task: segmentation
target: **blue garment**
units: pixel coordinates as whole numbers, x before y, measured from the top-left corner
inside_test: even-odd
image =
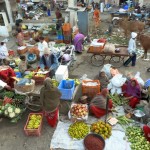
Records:
[[[59,65],[57,57],[53,54],[50,55],[46,57],[43,55],[40,59],[40,68],[43,69],[46,67],[50,69],[51,70],[52,70],[56,71]]]

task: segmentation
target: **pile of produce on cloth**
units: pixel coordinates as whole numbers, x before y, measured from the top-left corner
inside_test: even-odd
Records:
[[[90,129],[90,128],[86,123],[82,122],[76,122],[72,124],[71,124],[69,128],[68,132],[71,138],[75,139],[79,139],[77,140],[82,139],[89,133]]]
[[[38,129],[40,125],[42,120],[42,116],[39,114],[34,114],[30,115],[30,116],[29,120],[27,124],[27,129]]]
[[[119,106],[123,105],[128,104],[128,100],[127,100],[122,96],[115,93],[114,95],[108,94],[110,95],[108,95],[111,100],[113,101],[113,105],[118,106]]]
[[[17,85],[32,85],[33,84],[30,79],[23,78],[17,82]]]
[[[100,135],[105,139],[110,137],[111,135],[112,127],[108,124],[102,121],[98,121],[98,122],[93,123],[90,128],[91,132],[93,132]]]
[[[88,109],[87,105],[83,104],[73,104],[71,107],[71,108],[70,112],[72,117],[75,118],[79,118],[83,119],[88,116]]]
[[[119,116],[117,117],[118,123],[122,126],[129,126],[131,122],[132,124],[133,121],[132,120],[127,118],[126,116],[122,115],[123,116]]]
[[[80,80],[75,78],[76,79],[72,79],[68,78],[65,80],[74,80],[75,82],[75,86],[79,85],[81,83]]]
[[[3,116],[7,117],[7,118],[11,119],[11,122],[16,122],[20,119],[22,114],[25,110],[25,103],[24,103],[26,96],[24,95],[16,94],[12,91],[2,90],[0,92],[1,101],[0,102],[0,115]]]
[[[128,140],[131,144],[131,149],[134,150],[150,150],[150,142],[148,142],[144,136],[144,134],[141,128],[139,127],[135,127],[131,126],[127,128],[126,131],[126,135],[128,139]]]
[[[53,79],[52,78],[52,82],[54,87],[58,87],[59,83],[57,80]]]

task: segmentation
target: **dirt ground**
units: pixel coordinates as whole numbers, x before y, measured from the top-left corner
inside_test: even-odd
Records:
[[[1,134],[0,141],[0,150],[49,150],[50,148],[50,142],[55,129],[49,127],[45,119],[44,119],[43,123],[42,132],[40,137],[29,137],[24,134],[24,127],[29,111],[27,111],[24,115],[23,113],[22,119],[17,123],[16,124],[10,123],[8,119],[3,119],[0,123],[0,136]],[[99,72],[102,67],[103,66],[97,67],[96,67],[92,65],[90,60],[91,54],[87,54],[87,48],[81,55],[77,55],[77,60],[76,60],[74,69],[71,73],[70,71],[70,76],[80,78],[82,75],[87,74],[87,77],[93,79],[95,75]],[[138,70],[141,74],[141,77],[145,80],[149,78],[150,76],[150,72],[149,74],[146,70],[149,66],[150,68],[149,61],[144,61],[140,58],[139,58],[135,67],[120,67],[119,70],[121,73],[125,74],[125,72],[130,71],[134,73],[135,74]],[[102,17],[102,21],[100,27],[100,31],[97,35],[99,38],[105,36],[101,33],[104,33],[108,28],[110,20],[110,16],[106,13],[105,13],[101,15]],[[16,49],[15,40],[14,38],[10,37],[8,43],[8,47],[12,49]],[[92,22],[90,25],[90,30],[91,28],[94,33],[94,29],[92,29]],[[108,57],[105,63],[105,64],[108,63]],[[92,37],[93,35],[93,39],[95,34],[91,34]],[[0,37],[0,40],[4,39]]]

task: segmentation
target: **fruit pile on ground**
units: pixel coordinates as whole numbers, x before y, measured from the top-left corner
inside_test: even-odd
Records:
[[[129,127],[126,129],[126,135],[128,139],[129,142],[131,142],[131,149],[134,150],[150,150],[150,142],[148,142],[144,136],[144,134],[141,128],[139,127],[131,127],[133,126]]]
[[[29,121],[27,125],[27,129],[38,129],[40,125],[42,120],[42,116],[40,115],[32,114],[31,116],[30,114],[30,117]]]
[[[90,128],[92,130],[90,131],[100,135],[105,139],[110,137],[111,135],[112,127],[108,124],[102,121],[98,121],[98,122],[93,123]]]
[[[82,139],[88,134],[90,129],[89,128],[89,127],[86,123],[82,122],[75,122],[75,123],[70,125],[68,132],[72,139],[73,138],[78,139]]]
[[[71,111],[71,116],[75,118],[82,118],[88,115],[88,109],[86,105],[82,104],[74,104],[73,107],[72,106],[70,113]]]

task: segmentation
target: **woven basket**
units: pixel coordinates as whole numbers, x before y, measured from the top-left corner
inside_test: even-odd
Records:
[[[25,54],[28,50],[27,46],[26,48],[25,48],[21,50],[17,50],[17,53],[20,55]]]
[[[17,85],[16,81],[14,84],[15,91],[16,89],[18,92],[25,93],[32,92],[34,90],[35,86],[35,81],[33,80],[31,80],[32,84],[30,85]]]

